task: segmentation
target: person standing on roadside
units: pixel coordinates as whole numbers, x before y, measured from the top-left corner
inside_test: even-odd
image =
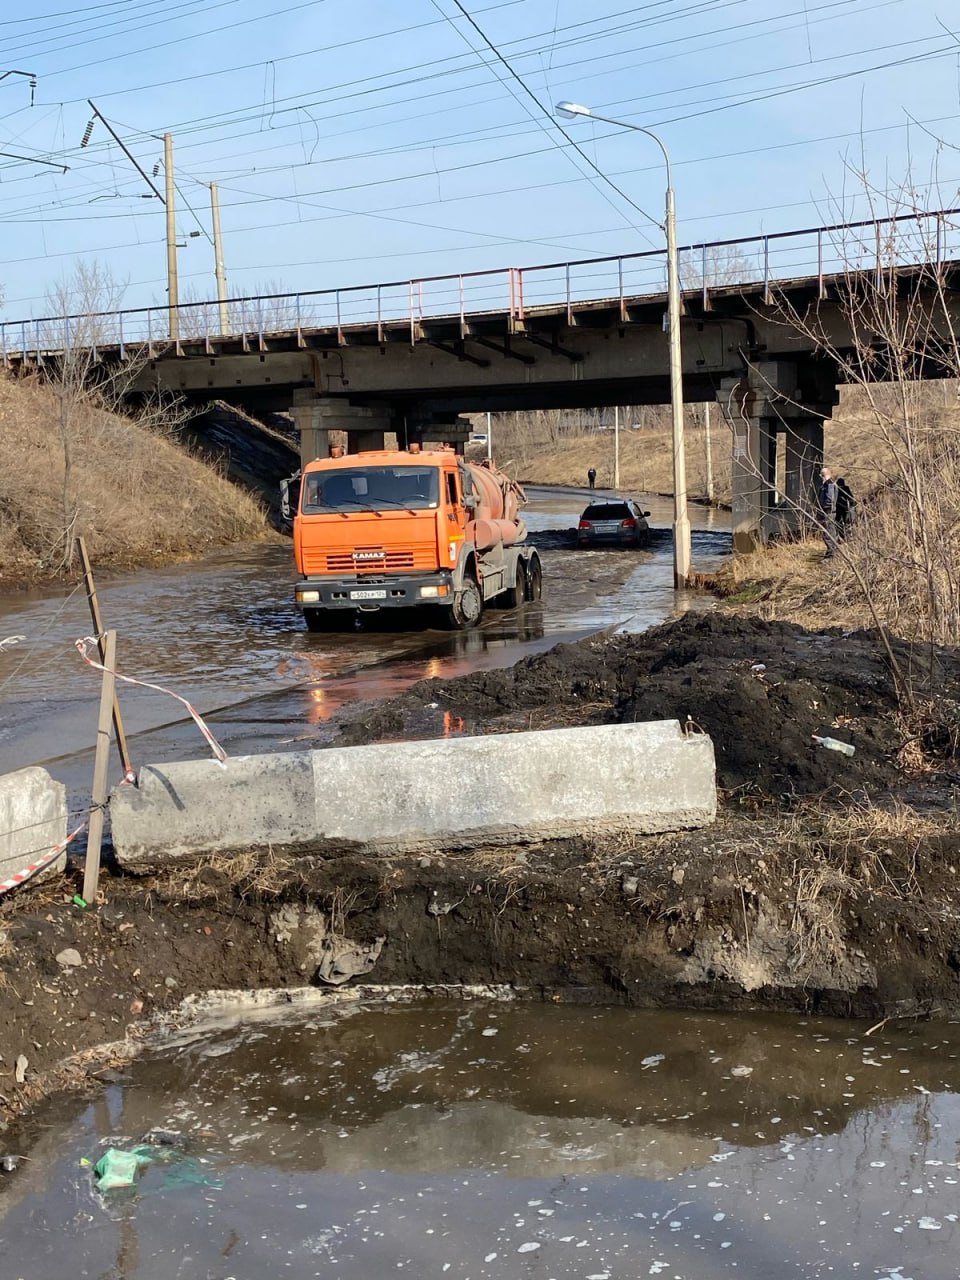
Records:
[[[844,478],[838,477],[836,483],[837,494],[835,511],[837,534],[840,541],[844,540],[848,535],[854,523],[855,517],[856,500],[848,483]]]
[[[587,474],[590,491],[595,489],[596,477],[597,473],[595,468],[590,467]]]
[[[826,547],[826,558],[832,558],[835,553],[838,539],[837,522],[837,506],[838,490],[829,468],[823,467],[820,473],[820,484],[818,494],[818,506],[820,514],[821,531]]]

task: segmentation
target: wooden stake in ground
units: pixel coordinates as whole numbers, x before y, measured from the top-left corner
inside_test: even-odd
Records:
[[[78,536],[77,541],[91,616],[98,645],[101,664],[106,666],[103,621],[90,562],[83,538]],[[114,731],[124,776],[129,777],[133,771],[128,749],[118,700],[115,695],[112,712]]]
[[[105,636],[103,663],[104,668],[99,711],[92,793],[92,806],[88,832],[88,840],[83,883],[83,898],[88,905],[94,905],[97,899],[105,805],[107,801],[111,725],[115,695],[116,632],[111,630]]]

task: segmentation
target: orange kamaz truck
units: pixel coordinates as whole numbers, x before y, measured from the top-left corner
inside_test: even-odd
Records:
[[[450,628],[464,629],[477,625],[488,602],[508,609],[541,597],[542,566],[536,549],[525,544],[527,530],[519,514],[525,498],[522,488],[490,464],[468,463],[449,448],[425,451],[415,445],[403,451],[374,451],[314,460],[303,469],[293,530],[295,559],[299,575],[294,595],[309,630],[319,631],[343,621],[347,612],[427,607]]]

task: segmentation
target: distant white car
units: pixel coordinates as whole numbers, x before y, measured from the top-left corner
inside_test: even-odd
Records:
[[[471,433],[469,437],[469,443],[476,444],[486,444],[489,436],[485,433]]]

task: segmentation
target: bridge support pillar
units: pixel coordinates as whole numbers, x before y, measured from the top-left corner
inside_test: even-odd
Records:
[[[384,448],[384,434],[393,429],[394,424],[389,407],[375,408],[351,405],[348,400],[322,396],[310,389],[295,389],[291,414],[300,434],[301,448],[301,464],[305,465],[316,458],[329,456],[330,448],[329,436],[331,431],[346,432],[348,452]]]
[[[745,554],[766,541],[771,535],[802,531],[813,510],[818,472],[823,460],[823,426],[838,398],[833,371],[811,362],[763,361],[754,363],[741,379],[724,379],[717,396],[732,431],[732,493],[734,550]]]

